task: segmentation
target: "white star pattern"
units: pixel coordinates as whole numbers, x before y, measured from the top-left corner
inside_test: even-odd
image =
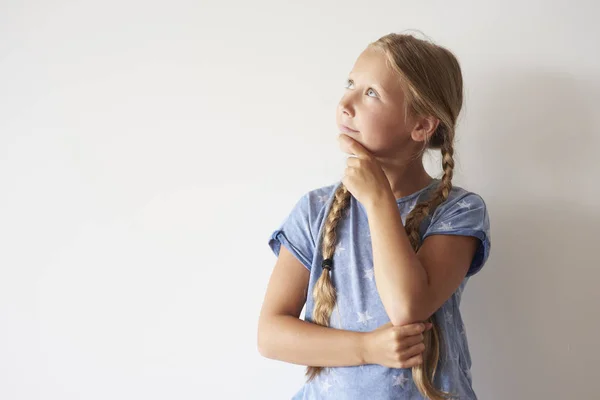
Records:
[[[447,322],[448,323],[452,323],[453,319],[452,321],[452,314],[448,311],[446,311],[445,314],[445,318]]]
[[[359,312],[357,312],[358,316],[358,323],[362,323],[366,325],[368,322],[368,321],[372,319],[373,317],[368,314],[368,310],[363,313]]]
[[[403,372],[399,375],[395,375],[393,376],[394,382],[392,386],[398,386],[398,385],[404,388],[404,386],[410,379],[405,376],[404,372]]]
[[[334,249],[334,255],[339,262],[347,264],[346,268],[340,268],[338,293],[329,326],[338,329],[351,329],[365,331],[376,328],[383,313],[377,298],[375,288],[374,267],[370,248],[372,236],[363,214],[356,209],[356,203],[350,203],[342,213],[348,219],[340,221],[337,238]],[[438,333],[449,335],[448,339],[458,341],[450,344],[440,356],[445,363],[438,365],[444,378],[451,377],[463,379],[471,378],[471,372],[467,365],[463,344],[466,339],[466,325],[462,319],[458,306],[467,284],[463,281],[454,294],[453,304],[447,304],[438,314],[440,325],[437,325]],[[370,365],[358,365],[358,369],[334,368],[321,375],[311,388],[318,397],[322,398],[350,395],[356,384],[366,377],[370,377],[378,370]],[[464,228],[479,229],[486,233],[489,241],[490,228],[485,220],[477,221],[470,219],[463,221],[460,216],[454,218],[448,213],[432,221],[433,215],[428,222],[434,222],[430,233],[458,233]],[[407,396],[415,390],[414,381],[411,371],[399,369],[383,376],[384,382],[378,383],[385,385],[375,390],[386,391],[396,396]],[[467,197],[455,201],[454,211],[459,214],[469,215],[471,210],[479,212],[480,202]],[[312,199],[312,204],[326,204],[332,201],[333,192],[319,191]],[[416,205],[408,203],[399,207],[403,215],[403,224]],[[462,397],[464,393],[460,387],[451,386],[451,399],[456,400],[458,395]],[[448,371],[458,372],[458,375],[450,376]],[[374,396],[374,393],[364,393],[364,397]],[[344,246],[345,242],[349,247]]]
[[[471,204],[464,200],[461,201],[456,204],[461,208],[463,208],[470,209],[471,205]]]
[[[437,230],[448,230],[452,229],[452,223],[450,222],[441,222],[439,228],[438,226]]]
[[[327,379],[323,379],[320,384],[321,386],[321,393],[328,393],[329,390],[332,385],[331,385]]]
[[[339,376],[339,374],[337,370],[333,368],[329,367],[328,370],[328,374],[331,375],[332,378],[334,383],[338,383],[339,382],[337,377],[335,376]]]
[[[339,255],[342,252],[346,250],[343,246],[340,246],[342,245],[338,243],[338,245],[336,245],[335,255]]]

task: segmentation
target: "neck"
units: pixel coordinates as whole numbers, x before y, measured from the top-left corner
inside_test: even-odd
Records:
[[[430,184],[433,178],[426,172],[423,166],[421,158],[417,158],[411,162],[402,162],[397,159],[387,159],[379,160],[381,166],[389,182],[395,198],[398,199],[414,193]]]

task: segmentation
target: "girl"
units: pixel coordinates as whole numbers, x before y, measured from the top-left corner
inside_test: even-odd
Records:
[[[485,203],[479,195],[452,184],[455,125],[462,106],[463,92],[461,69],[455,56],[445,48],[409,35],[391,33],[370,44],[358,57],[349,76],[348,85],[336,111],[341,150],[351,155],[341,182],[309,191],[301,197],[291,212],[269,239],[269,246],[278,257],[266,293],[259,320],[258,347],[262,356],[307,366],[307,380],[292,399],[476,399],[470,373],[471,361],[465,329],[459,309],[462,292],[469,278],[483,267],[490,253],[490,225]],[[422,155],[427,148],[442,150],[442,178],[431,178],[423,168]],[[305,322],[299,319],[302,308],[306,304]]]

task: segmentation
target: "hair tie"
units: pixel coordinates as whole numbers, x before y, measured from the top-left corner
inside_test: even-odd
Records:
[[[325,258],[322,262],[322,267],[323,269],[327,269],[330,271],[332,270],[333,264],[333,260],[330,258],[326,259]]]

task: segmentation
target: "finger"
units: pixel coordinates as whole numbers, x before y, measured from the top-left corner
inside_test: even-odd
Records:
[[[360,164],[360,159],[356,157],[348,157],[347,160],[347,166],[359,166]]]
[[[406,349],[404,348],[409,348],[417,344],[422,343],[423,343],[424,338],[423,334],[417,334],[419,335],[415,335],[402,338],[399,342],[400,342],[401,348]]]
[[[404,336],[411,336],[419,334],[425,331],[425,324],[421,323],[413,323],[415,324],[404,325],[406,326],[401,326],[400,333]]]
[[[418,365],[422,364],[422,354],[419,354],[403,362],[400,368],[411,368]]]
[[[409,359],[417,355],[419,355],[423,353],[425,349],[425,345],[422,343],[418,343],[402,351],[401,356],[402,359]]]
[[[344,145],[349,151],[351,153],[355,155],[359,158],[367,159],[372,157],[371,153],[360,143],[353,138],[345,134],[340,134],[338,138]]]

